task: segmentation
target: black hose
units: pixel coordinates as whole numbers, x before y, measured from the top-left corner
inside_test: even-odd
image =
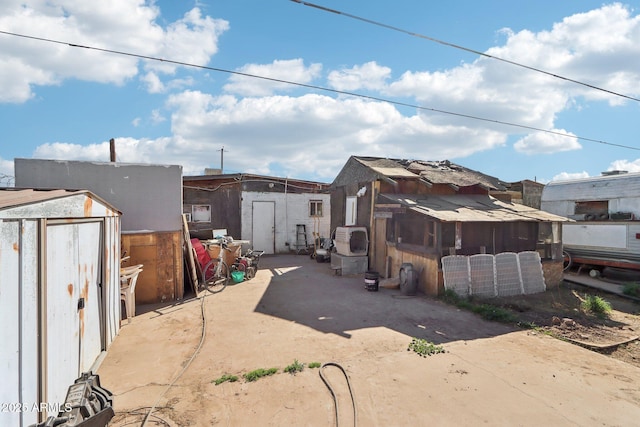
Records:
[[[321,378],[329,390],[331,394],[334,401],[335,417],[335,421],[336,427],[340,426],[339,425],[339,420],[338,401],[334,391],[330,384],[323,374],[323,369],[328,366],[332,366],[336,367],[341,370],[345,377],[346,381],[349,391],[352,403],[353,411],[353,423],[354,427],[356,427],[357,423],[357,412],[355,400],[353,392],[348,375],[342,366],[334,362],[327,362],[321,366],[319,370],[319,374]]]

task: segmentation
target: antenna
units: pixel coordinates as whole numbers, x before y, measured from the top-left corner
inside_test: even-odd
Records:
[[[222,148],[219,150],[221,154],[220,157],[220,173],[223,174],[224,172],[223,166],[224,164],[224,152],[225,150],[223,145]]]

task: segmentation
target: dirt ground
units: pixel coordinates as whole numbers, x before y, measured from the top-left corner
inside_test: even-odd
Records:
[[[640,303],[636,300],[566,281],[559,287],[536,295],[520,296],[496,299],[489,303],[511,310],[521,323],[535,326],[538,331],[589,349],[636,366],[640,367],[640,307]],[[605,316],[599,316],[585,311],[581,306],[587,295],[600,297],[611,305],[611,311]],[[618,284],[619,291],[622,291],[622,284]]]
[[[114,393],[115,426],[324,426],[345,425],[378,426],[434,425],[439,426],[479,425],[562,426],[588,425],[633,426],[640,420],[640,372],[637,343],[607,347],[639,331],[637,305],[609,300],[615,309],[610,321],[603,325],[573,309],[583,289],[564,287],[530,298],[513,298],[499,302],[538,327],[531,329],[485,321],[477,315],[424,296],[407,297],[395,289],[365,290],[363,275],[334,276],[328,264],[320,264],[302,255],[265,256],[255,279],[228,287],[219,294],[189,299],[174,305],[141,307],[130,325],[125,323],[98,370],[102,386]],[[442,347],[443,353],[422,357],[408,348],[412,338],[423,339]],[[575,338],[607,348],[596,350],[552,337],[548,330],[569,337],[568,327]],[[277,368],[277,373],[251,382],[243,376],[262,368]],[[285,373],[285,368],[297,362],[306,367],[296,374]],[[238,381],[214,383],[226,376],[236,376]],[[321,372],[333,388],[336,400],[322,379]],[[320,362],[323,368],[309,368],[311,362]],[[623,346],[627,356],[615,355]],[[605,338],[599,331],[610,331]]]

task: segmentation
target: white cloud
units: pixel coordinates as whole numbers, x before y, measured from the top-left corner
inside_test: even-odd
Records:
[[[617,160],[611,163],[607,169],[607,171],[619,171],[636,172],[640,172],[640,158],[632,161],[628,160]]]
[[[291,60],[276,60],[269,64],[248,64],[238,69],[240,73],[263,77],[270,79],[294,82],[297,83],[307,84],[319,76],[322,68],[321,64],[312,64],[307,67],[302,59],[293,59]],[[229,78],[229,82],[224,87],[225,91],[239,95],[246,96],[268,96],[278,91],[289,91],[295,89],[294,85],[271,80],[261,79],[234,74]]]
[[[554,129],[554,133],[540,132],[530,134],[517,141],[514,145],[515,150],[527,154],[548,154],[567,151],[577,150],[582,148],[575,135],[562,129],[558,130]]]
[[[164,29],[158,23],[160,12],[153,2],[142,2],[138,0],[124,0],[94,3],[81,0],[60,0],[54,3],[32,0],[19,2],[15,1],[4,4],[0,16],[0,26],[4,31],[88,46],[205,65],[218,49],[217,45],[219,36],[229,28],[226,21],[201,16],[200,10],[195,8],[186,13],[183,18],[170,24]],[[59,84],[66,79],[76,79],[94,82],[121,85],[136,76],[139,71],[137,58],[55,43],[2,35],[0,39],[0,50],[4,53],[0,63],[0,102],[21,103],[33,98],[33,86]],[[157,73],[174,73],[178,65],[163,62],[153,61],[146,63],[146,68],[156,73],[154,81],[149,73],[146,80],[156,90],[161,87]],[[127,36],[114,38],[114,34]]]
[[[133,120],[132,119],[132,124],[134,127],[138,127],[139,126],[141,122],[141,118],[138,117]]]
[[[379,90],[384,88],[385,82],[391,75],[391,69],[387,67],[379,66],[375,61],[371,61],[362,65],[356,65],[349,69],[344,69],[330,72],[328,76],[329,86],[337,90],[344,91],[354,91],[363,89],[372,90]]]
[[[552,181],[575,180],[575,179],[588,178],[589,174],[585,171],[581,172],[579,172],[573,173],[563,172],[557,175],[552,178]]]
[[[155,72],[149,72],[139,78],[146,85],[148,93],[161,93],[165,92],[165,87],[161,80]]]

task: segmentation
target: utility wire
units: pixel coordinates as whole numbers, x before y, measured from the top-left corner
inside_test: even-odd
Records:
[[[66,42],[52,39],[26,35],[17,33],[0,30],[0,34],[2,34],[51,43],[60,44],[83,49],[92,50],[149,60],[202,69],[264,80],[279,83],[281,83],[349,96],[406,107],[464,118],[531,130],[580,140],[593,142],[606,145],[640,151],[640,148],[619,144],[609,142],[601,140],[573,135],[562,132],[487,118],[454,112],[412,104],[404,102],[391,100],[379,97],[341,90],[333,89],[320,86],[257,75],[236,71],[166,59],[139,54],[97,47]]]
[[[602,88],[583,82],[562,76],[551,72],[498,57],[482,52],[438,39],[403,29],[376,21],[326,7],[305,1],[297,0],[291,0],[291,1],[320,10],[340,15],[371,24],[413,36],[458,49],[471,53],[507,63],[513,65],[560,79],[613,95],[640,102],[640,99],[628,95],[622,94],[606,89]]]

